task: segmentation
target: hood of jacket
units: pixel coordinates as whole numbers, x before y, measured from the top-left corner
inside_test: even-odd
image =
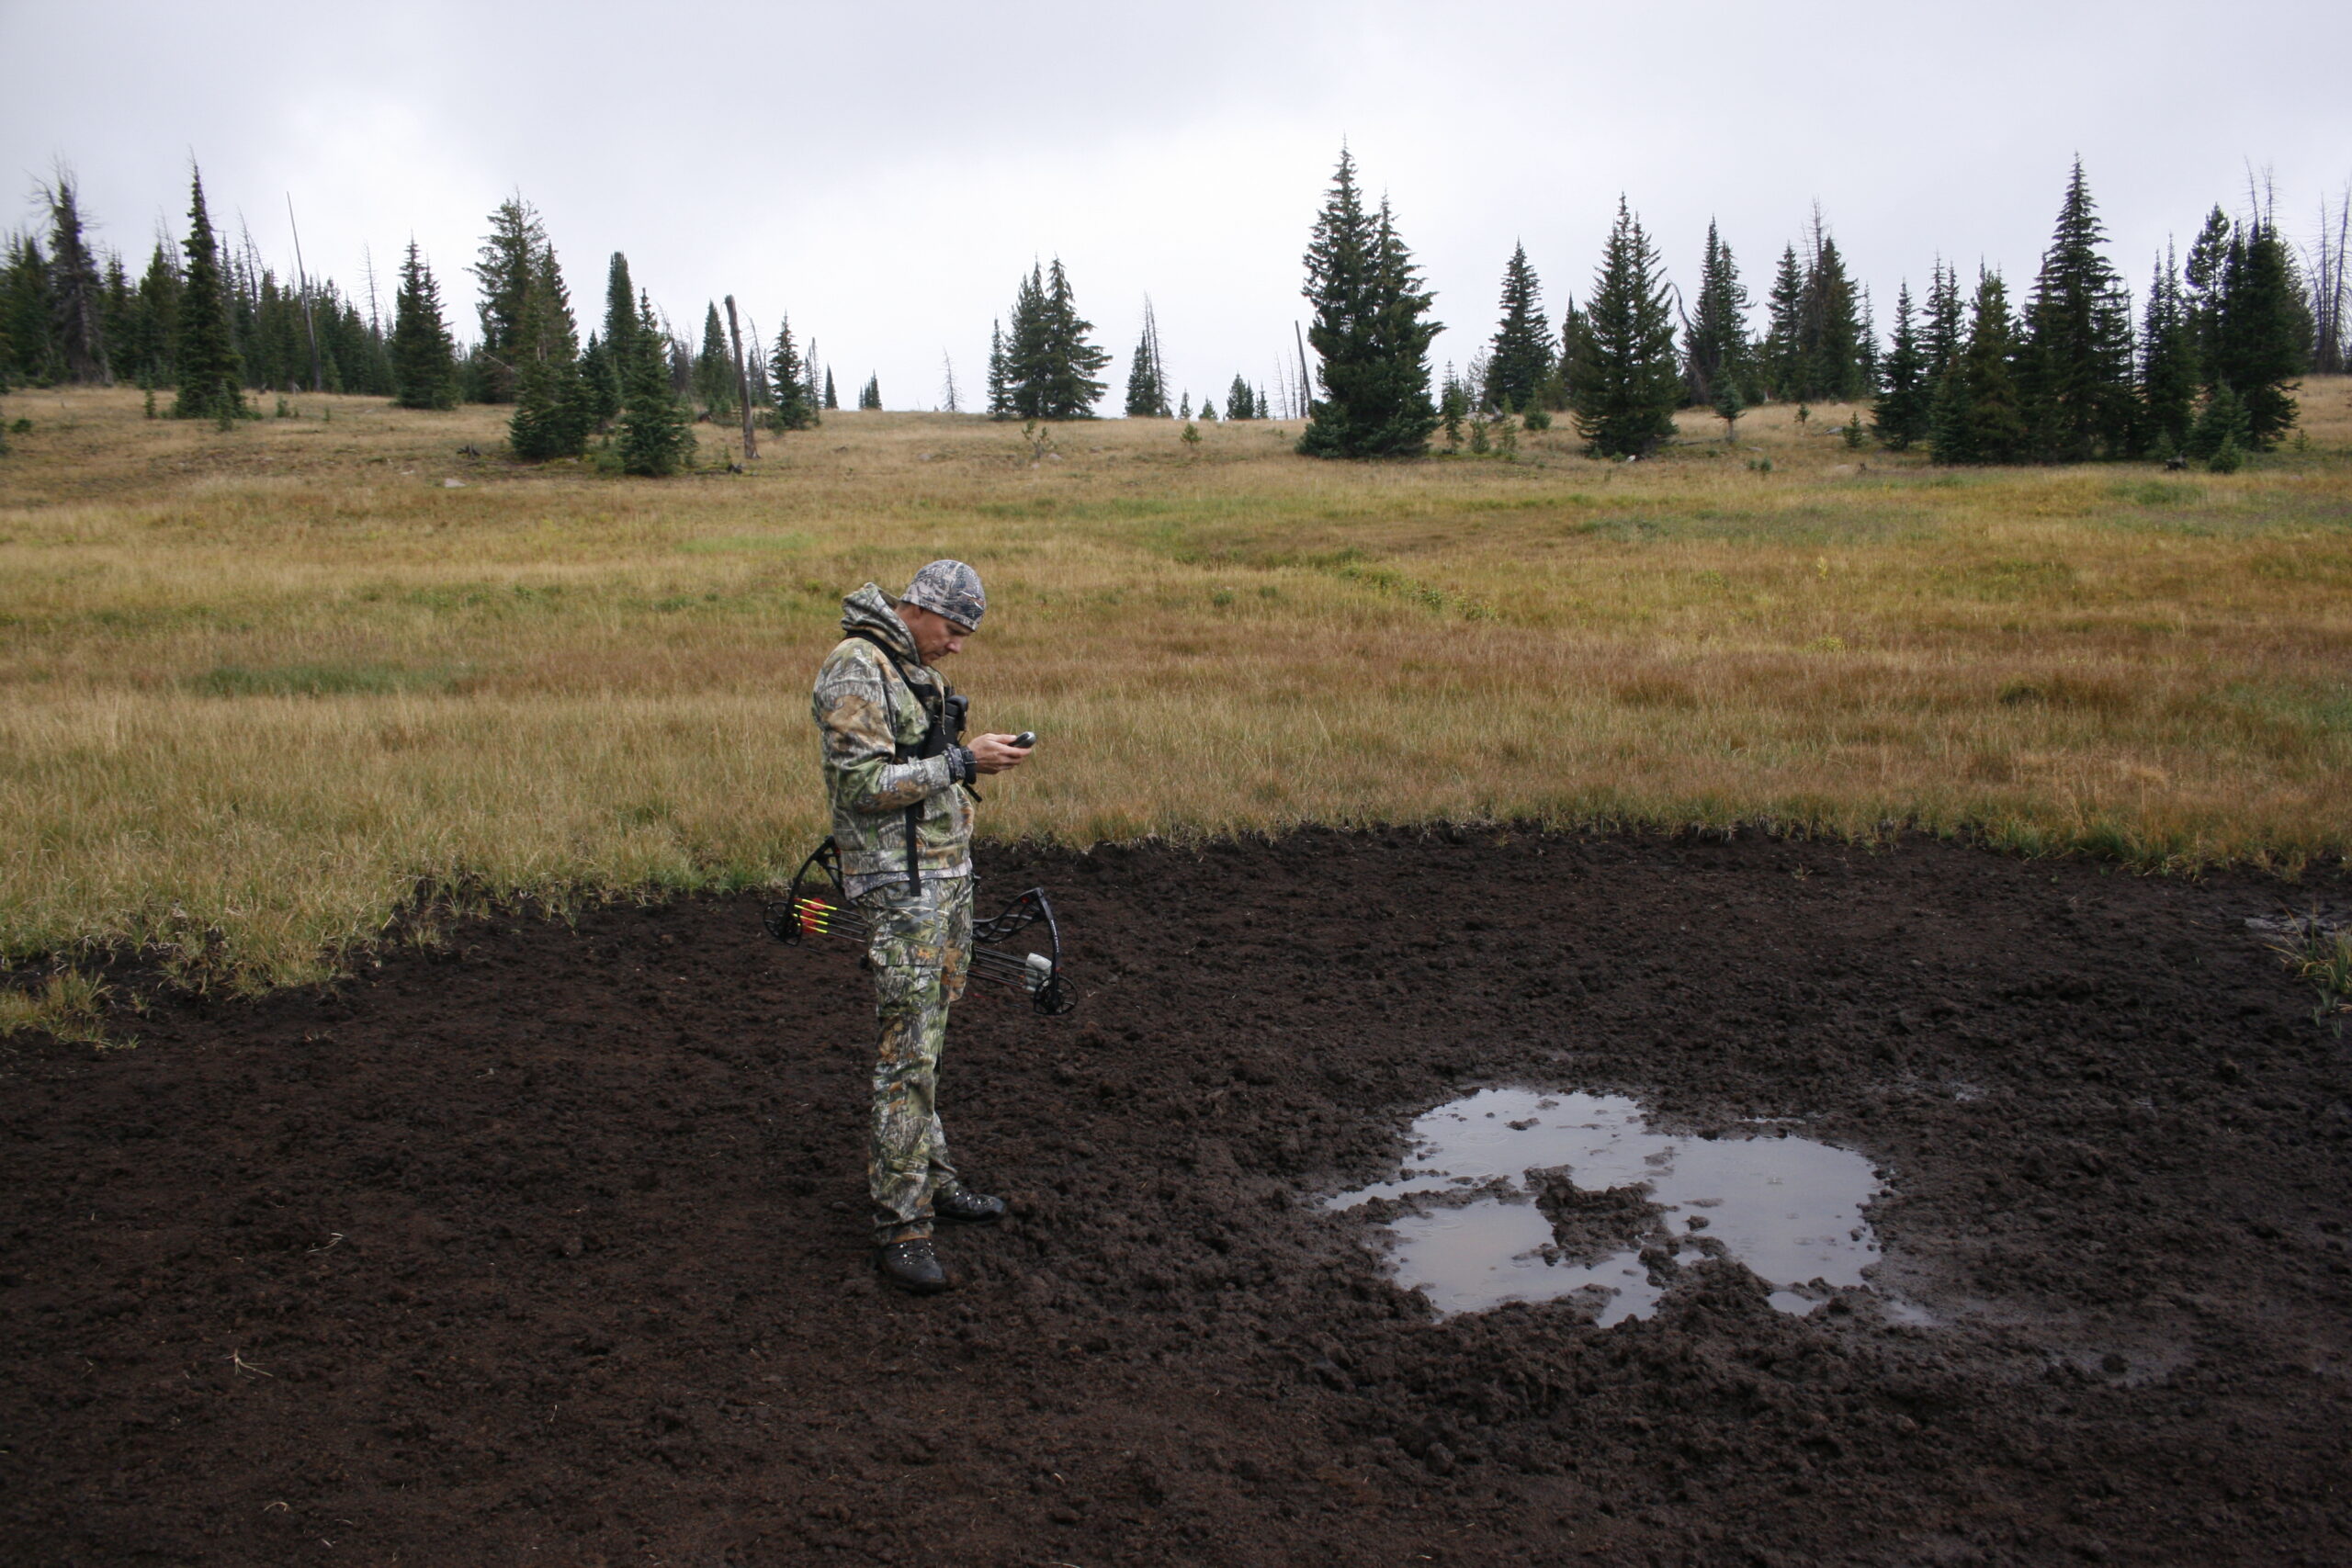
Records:
[[[892,597],[872,581],[844,598],[841,626],[845,634],[863,631],[882,637],[910,667],[925,667],[906,623],[896,613]]]

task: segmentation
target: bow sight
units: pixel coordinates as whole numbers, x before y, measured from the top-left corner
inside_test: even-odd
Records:
[[[1063,976],[1058,927],[1044,889],[1035,887],[1019,895],[993,918],[974,922],[969,976],[1024,993],[1038,1014],[1056,1017],[1072,1011],[1077,1002]],[[798,945],[809,935],[835,936],[865,946],[870,934],[869,921],[846,897],[841,877],[837,848],[829,838],[809,855],[796,874],[786,900],[763,904],[762,919],[769,934],[787,945]],[[1042,922],[1046,951],[1018,951],[994,946]],[[1034,935],[1023,947],[1036,947]]]

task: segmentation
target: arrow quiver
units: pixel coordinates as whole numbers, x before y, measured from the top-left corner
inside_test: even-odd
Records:
[[[1057,922],[1043,888],[1032,888],[1019,895],[992,919],[974,921],[969,976],[1023,993],[1038,1014],[1050,1017],[1069,1013],[1077,1004],[1063,974]],[[871,932],[868,920],[845,897],[835,844],[828,838],[800,864],[786,900],[763,904],[763,921],[770,935],[787,945],[800,945],[811,936],[838,937],[865,947]],[[1042,927],[1043,942],[1034,934],[1019,943],[1009,940]]]

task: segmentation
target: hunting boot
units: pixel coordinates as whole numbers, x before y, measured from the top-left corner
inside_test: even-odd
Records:
[[[989,1224],[1001,1220],[1009,1210],[1005,1201],[999,1197],[978,1194],[957,1183],[937,1190],[933,1197],[933,1213],[937,1219],[964,1224]]]
[[[899,1289],[918,1294],[938,1293],[951,1289],[951,1282],[935,1256],[930,1236],[910,1238],[880,1246],[876,1251],[876,1267],[884,1280]]]

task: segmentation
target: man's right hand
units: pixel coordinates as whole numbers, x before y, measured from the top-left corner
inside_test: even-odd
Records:
[[[1008,771],[1021,764],[1029,755],[1032,749],[1013,746],[1014,736],[992,733],[979,736],[971,740],[968,748],[972,754],[975,771],[981,774],[993,774]]]

